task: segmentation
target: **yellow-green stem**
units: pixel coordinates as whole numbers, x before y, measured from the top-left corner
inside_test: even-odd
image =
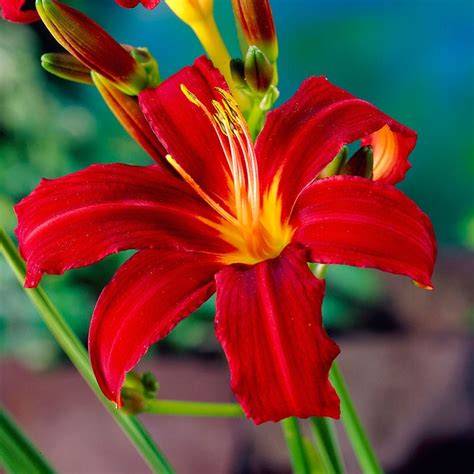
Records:
[[[243,417],[244,414],[240,405],[233,403],[216,403],[169,400],[147,400],[143,409],[144,412],[162,415],[180,416],[215,417]]]

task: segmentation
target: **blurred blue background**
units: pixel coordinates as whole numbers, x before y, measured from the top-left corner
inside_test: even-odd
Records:
[[[367,345],[377,347],[388,335],[396,340],[426,340],[427,335],[446,341],[453,335],[467,351],[460,362],[471,368],[463,381],[465,389],[472,382],[472,346],[469,342],[474,324],[472,286],[474,238],[474,3],[469,0],[440,1],[436,0],[396,1],[362,0],[272,0],[279,41],[280,103],[290,97],[308,75],[323,75],[350,92],[377,105],[382,110],[418,132],[418,144],[410,159],[413,167],[400,187],[432,218],[440,246],[440,257],[435,276],[436,292],[428,296],[408,284],[373,271],[331,267],[324,310],[326,327],[339,338],[341,347],[360,337],[368,337]],[[121,129],[93,87],[65,83],[41,70],[39,54],[60,49],[40,24],[28,26],[0,23],[0,222],[11,234],[16,223],[11,206],[34,188],[41,177],[55,178],[97,162],[149,163],[148,157]],[[162,4],[152,12],[139,8],[132,10],[121,9],[110,0],[67,2],[89,14],[122,43],[148,47],[158,60],[163,79],[204,53],[191,31]],[[2,260],[0,264],[0,350],[5,360],[18,360],[31,371],[57,367],[65,360]],[[91,268],[72,271],[61,277],[46,277],[43,284],[81,338],[86,340],[89,318],[98,294],[127,254],[109,258]],[[153,353],[173,357],[178,354],[203,360],[220,359],[220,349],[213,335],[213,304],[211,300],[193,317],[183,322]],[[215,0],[217,21],[234,57],[240,55],[229,1]],[[424,439],[421,433],[404,453],[406,458]],[[396,472],[403,472],[401,456]]]

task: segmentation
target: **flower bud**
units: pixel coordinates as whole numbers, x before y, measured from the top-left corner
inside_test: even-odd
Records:
[[[236,58],[231,60],[230,65],[231,75],[233,80],[237,87],[246,88],[247,86],[245,78],[245,68],[244,63],[240,58]]]
[[[36,0],[37,11],[46,26],[58,42],[70,53],[90,69],[98,73],[112,82],[125,93],[131,95],[136,95],[148,86],[148,78],[145,70],[127,51],[96,23],[81,12],[64,5],[55,0]]]
[[[67,53],[49,53],[41,55],[41,64],[43,68],[52,74],[64,79],[75,82],[92,85],[93,83],[91,76],[91,71],[73,56]]]
[[[160,77],[158,64],[155,58],[151,54],[147,48],[142,47],[140,48],[132,48],[130,52],[132,56],[144,69],[147,75],[148,81],[148,87],[155,87],[161,82]]]
[[[254,91],[262,93],[266,92],[272,83],[273,77],[273,67],[262,51],[255,46],[249,46],[245,59],[244,66],[245,74],[245,78],[248,84]]]
[[[278,55],[278,47],[273,17],[270,6],[269,0],[232,0],[232,5],[239,29],[247,45],[255,45],[262,51],[271,63],[275,63]]]
[[[373,155],[372,146],[368,145],[360,148],[350,159],[342,168],[340,175],[346,175],[357,176],[366,178],[371,179],[373,178]]]
[[[340,174],[341,170],[345,166],[348,155],[348,147],[344,145],[336,156],[323,170],[318,176],[318,178],[325,178],[333,176]]]
[[[151,399],[155,399],[159,388],[159,385],[154,375],[150,372],[146,372],[141,375],[134,372],[130,372],[126,376],[124,384],[121,391],[122,407],[128,414],[133,415],[144,411],[147,401]]]
[[[117,119],[134,140],[140,144],[145,150],[158,164],[162,164],[166,163],[165,155],[166,151],[156,136],[151,129],[140,108],[136,97],[132,97],[122,92],[112,83],[95,72],[91,72],[91,76],[93,81],[104,100]]]
[[[166,0],[167,4],[177,17],[187,24],[190,25],[200,22],[213,15],[213,0]]]

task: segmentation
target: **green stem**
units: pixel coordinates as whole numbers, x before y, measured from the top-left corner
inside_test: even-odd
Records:
[[[83,345],[66,323],[45,292],[41,287],[30,289],[25,289],[25,292],[42,317],[46,325],[64,351],[92,390],[132,442],[152,471],[158,473],[174,473],[170,465],[139,421],[135,418],[123,414],[109,401],[105,398],[97,384],[89,362],[88,355]],[[0,228],[0,249],[21,284],[25,277],[25,264],[18,253],[14,244],[2,228]]]
[[[345,469],[334,425],[333,420],[323,417],[314,417],[309,420],[311,430],[316,440],[319,454],[328,474],[345,474]]]
[[[4,466],[7,472],[13,473],[26,472],[30,474],[52,474],[55,472],[48,462],[40,452],[22,431],[10,416],[0,406],[0,465]]]
[[[261,98],[253,101],[252,105],[248,113],[247,122],[250,134],[254,141],[260,132],[263,123],[265,112],[261,110],[259,105]]]
[[[337,363],[334,363],[330,375],[330,379],[339,396],[341,403],[341,417],[348,437],[363,473],[366,474],[383,474],[382,469],[377,459],[359,418]]]
[[[243,417],[244,414],[240,405],[233,403],[213,403],[186,401],[164,400],[147,400],[143,409],[144,412],[163,415],[184,416],[196,416],[219,417]]]
[[[282,428],[287,445],[294,474],[309,474],[310,472],[306,458],[305,449],[299,425],[298,418],[290,417],[281,421]]]

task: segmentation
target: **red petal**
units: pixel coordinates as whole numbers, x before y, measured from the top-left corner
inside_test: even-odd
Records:
[[[406,158],[415,145],[417,134],[383,113],[368,102],[358,99],[347,92],[332,84],[325,77],[313,77],[304,81],[297,93],[287,102],[269,114],[263,130],[257,140],[256,149],[264,189],[270,186],[275,176],[281,173],[280,190],[285,197],[286,213],[290,209],[300,191],[313,180],[336,155],[344,145],[363,138],[363,143],[371,143],[374,147],[374,166],[377,170],[381,165],[376,161],[381,159],[390,161],[390,167],[383,166],[384,172],[376,177],[392,183],[401,180],[409,166]],[[391,148],[395,158],[385,149],[385,154],[381,150],[384,146],[383,141],[367,137],[383,128],[386,124],[393,133],[398,146]]]
[[[54,180],[43,180],[37,188],[15,207],[18,218],[17,234],[21,252],[27,262],[28,272],[25,285],[30,287],[37,285],[43,273],[60,274],[69,269],[91,264],[112,253],[127,249],[166,247],[178,247],[191,250],[228,251],[230,246],[217,238],[217,232],[197,219],[200,215],[213,220],[215,213],[198,199],[188,186],[173,176],[163,174],[156,166],[146,167],[113,164],[92,166],[82,171]]]
[[[193,66],[185,67],[154,89],[148,89],[139,94],[140,105],[144,114],[161,143],[185,171],[209,194],[214,197],[219,196],[225,201],[229,195],[227,168],[225,157],[217,136],[209,120],[201,109],[189,101],[180,89],[182,83],[210,110],[214,110],[210,102],[215,99],[220,101],[222,97],[216,92],[215,87],[228,89],[223,77],[207,58],[203,57],[197,59]]]
[[[116,0],[117,3],[122,6],[128,8],[133,8],[137,6],[140,3],[149,9],[153,9],[154,8],[159,4],[160,0]]]
[[[428,217],[408,198],[401,192],[392,186],[356,177],[340,176],[316,181],[304,191],[298,199],[290,223],[297,229],[292,240],[308,246],[312,261],[331,264],[343,264],[361,267],[372,267],[388,272],[406,275],[425,286],[432,287],[431,279],[436,255],[436,242],[432,225]]]
[[[27,0],[0,0],[0,9],[2,18],[8,21],[18,23],[31,23],[39,20],[39,16],[35,9],[23,11],[22,8]]]
[[[99,385],[107,398],[120,404],[120,391],[126,373],[134,367],[145,353],[150,345],[165,337],[179,321],[190,314],[214,293],[215,289],[214,275],[221,267],[208,255],[172,250],[142,250],[134,256],[119,269],[110,283],[103,291],[95,308],[89,332],[89,352],[93,369]]]
[[[339,400],[327,377],[332,362],[339,352],[339,348],[326,334],[322,327],[321,306],[324,293],[324,281],[316,279],[311,273],[306,262],[306,253],[290,245],[278,258],[262,262],[254,266],[233,265],[224,269],[216,275],[217,297],[216,334],[223,347],[230,366],[232,388],[248,417],[258,424],[268,421],[277,421],[290,416],[305,418],[311,416],[322,416],[339,417]]]

